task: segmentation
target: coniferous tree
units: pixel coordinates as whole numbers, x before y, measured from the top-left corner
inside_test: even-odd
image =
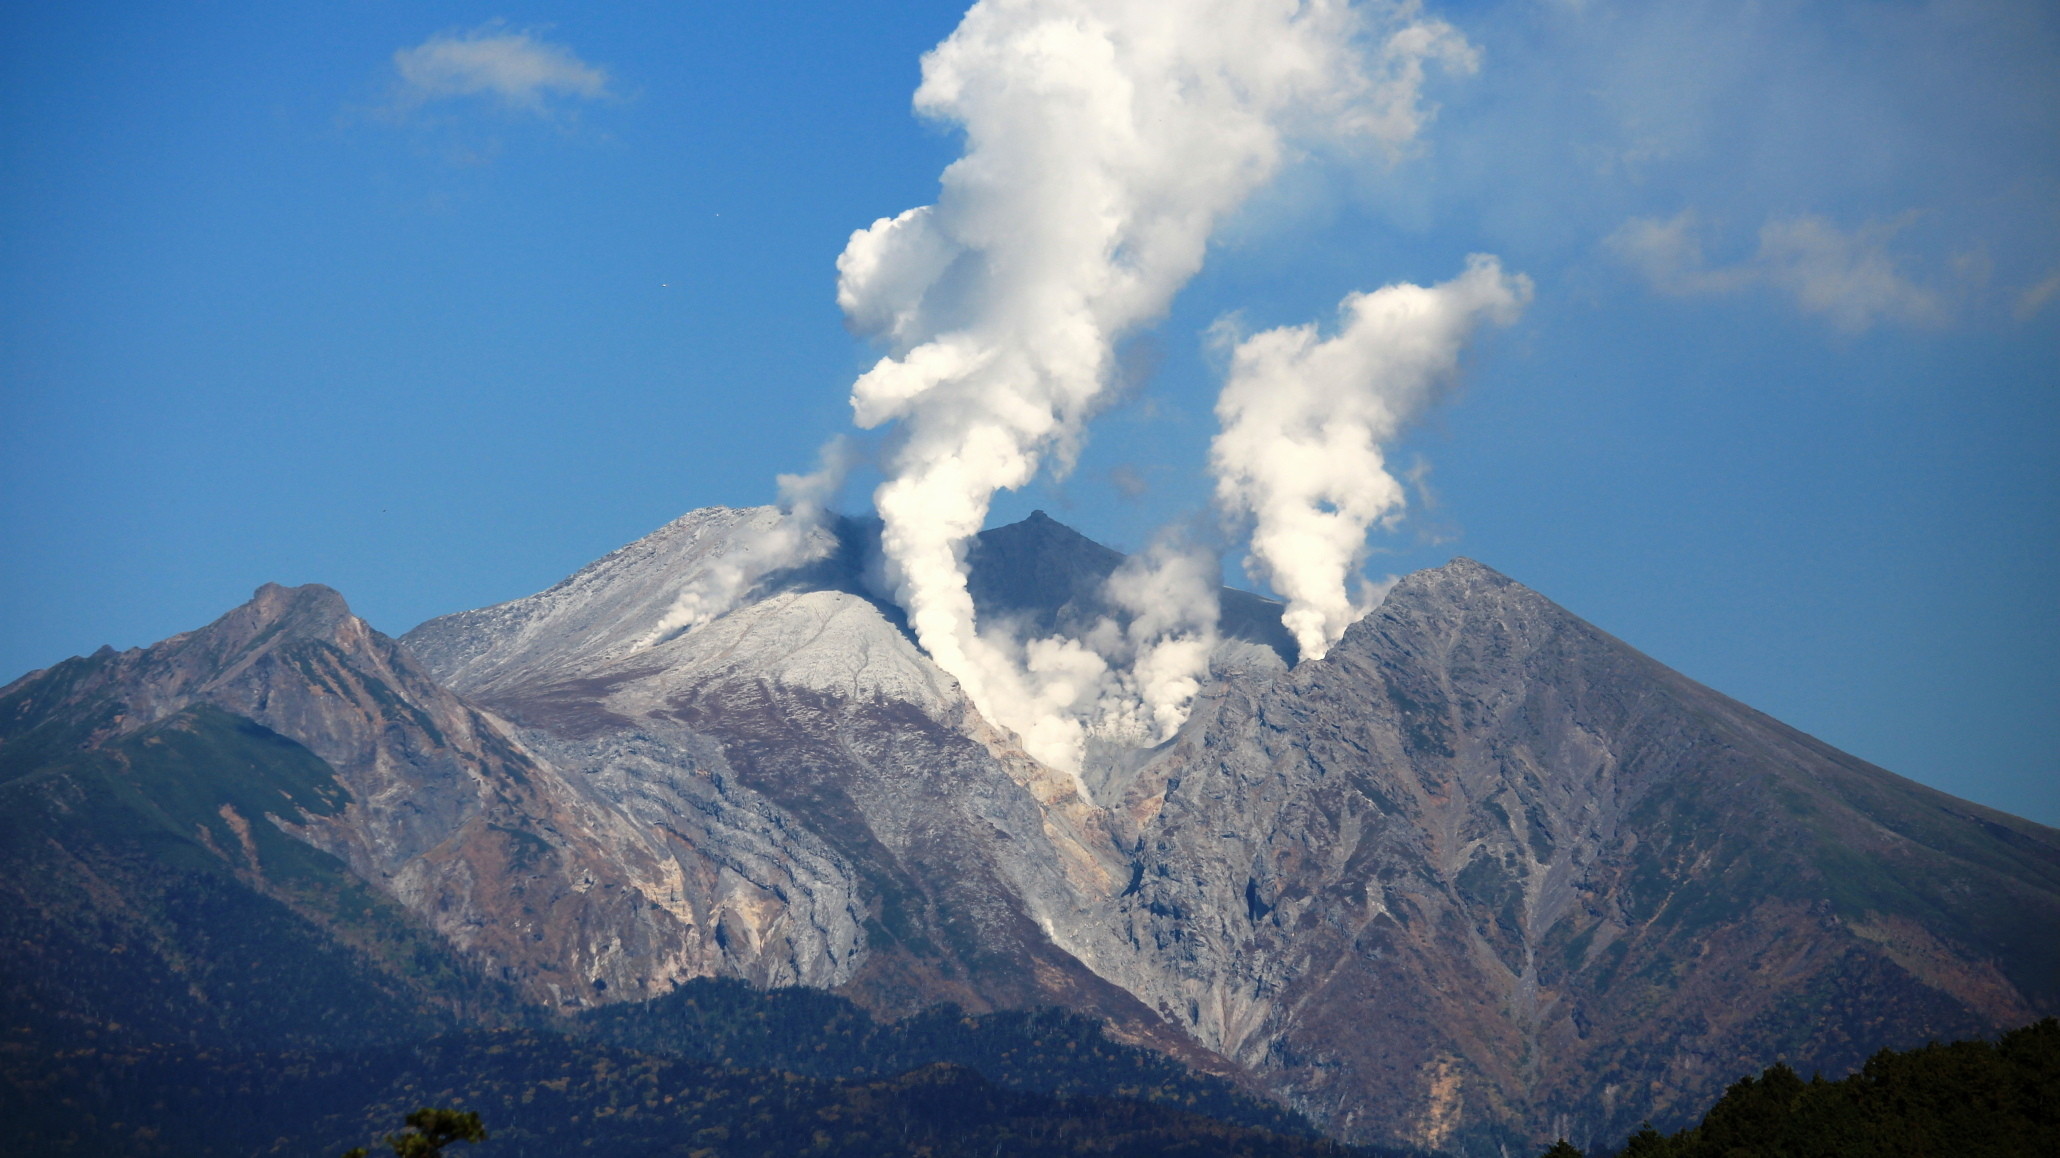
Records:
[[[1668,1139],[1654,1128],[1649,1120],[1642,1123],[1640,1129],[1628,1138],[1624,1148],[1618,1158],[1665,1158],[1673,1152]]]
[[[404,1123],[410,1130],[385,1136],[384,1141],[398,1158],[441,1158],[445,1147],[456,1141],[475,1142],[486,1140],[488,1135],[477,1113],[424,1107],[408,1115]],[[341,1158],[368,1158],[368,1148],[358,1147],[345,1153]]]

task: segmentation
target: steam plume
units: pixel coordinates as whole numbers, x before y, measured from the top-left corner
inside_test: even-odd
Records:
[[[817,470],[806,475],[779,474],[780,511],[769,523],[743,528],[734,544],[716,556],[683,587],[672,606],[637,646],[648,647],[673,639],[735,608],[763,578],[774,572],[806,563],[832,549],[831,541],[816,532],[823,526],[827,505],[851,467],[853,456],[849,440],[839,435],[821,449]]]
[[[1211,445],[1218,503],[1228,515],[1252,519],[1250,572],[1288,600],[1284,620],[1306,660],[1318,658],[1377,600],[1376,592],[1362,588],[1356,599],[1347,586],[1365,556],[1367,530],[1402,513],[1405,489],[1387,470],[1383,447],[1433,399],[1438,385],[1452,375],[1466,337],[1483,318],[1507,325],[1527,306],[1533,287],[1524,275],[1506,275],[1492,256],[1474,255],[1459,278],[1427,288],[1402,283],[1343,299],[1336,336],[1320,340],[1314,324],[1271,329],[1238,342],[1216,410],[1223,429]]]
[[[1145,552],[1130,557],[1107,581],[1109,600],[1129,614],[1130,620],[1123,630],[1121,658],[1127,661],[1127,677],[1115,688],[1103,715],[1107,731],[1153,744],[1167,740],[1185,722],[1217,642],[1221,562],[1215,554],[1197,549],[1170,535],[1163,535]]]
[[[965,154],[944,172],[939,200],[856,231],[839,260],[839,301],[854,328],[890,350],[852,389],[858,425],[900,424],[876,498],[890,580],[920,642],[991,720],[1017,731],[1031,755],[1062,769],[1077,769],[1084,732],[1077,714],[1106,676],[1106,662],[1078,641],[1038,640],[1022,647],[978,632],[964,574],[964,542],[983,526],[994,492],[1027,484],[1050,454],[1063,471],[1109,384],[1113,342],[1158,315],[1200,267],[1213,229],[1278,169],[1291,136],[1344,133],[1400,148],[1427,118],[1418,93],[1427,61],[1470,70],[1473,52],[1449,25],[1423,18],[1414,0],[1360,9],[1332,0],[982,0],[924,61],[917,111],[964,127]]]

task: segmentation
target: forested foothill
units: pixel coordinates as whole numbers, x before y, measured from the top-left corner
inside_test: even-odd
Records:
[[[457,1106],[490,1124],[492,1142],[464,1151],[487,1158],[589,1153],[717,1158],[805,1155],[845,1158],[923,1154],[1285,1156],[1399,1155],[1320,1140],[1300,1118],[1218,1079],[1197,1075],[1158,1054],[1109,1040],[1095,1022],[1055,1011],[971,1016],[946,1008],[884,1024],[849,1002],[818,990],[756,991],[736,982],[702,981],[646,1005],[610,1007],[572,1019],[497,1030],[460,1032],[347,1050],[264,1049],[127,1041],[119,1028],[53,1051],[24,1027],[0,1044],[0,1115],[12,1124],[11,1156],[134,1154],[138,1158],[336,1154],[422,1106]]]
[[[2060,1153],[2060,1021],[2050,1018],[2002,1035],[1997,1042],[1974,1040],[1877,1053],[1855,1073],[1834,1081],[1816,1075],[1807,1081],[1784,1063],[1734,1083],[1698,1124],[1667,1136],[1647,1125],[1610,1153],[1619,1158],[1988,1158],[2047,1158]],[[1562,1141],[1545,1152],[1546,1158],[1578,1158],[1582,1152]]]

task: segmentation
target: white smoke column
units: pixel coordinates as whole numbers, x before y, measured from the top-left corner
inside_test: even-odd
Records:
[[[859,426],[901,423],[876,499],[890,579],[920,642],[991,720],[1017,731],[1030,754],[1057,768],[1077,769],[1083,736],[1079,722],[1052,715],[1052,705],[1073,695],[1087,667],[1081,656],[1054,645],[1029,656],[1030,667],[977,632],[964,574],[964,542],[983,526],[995,491],[1029,483],[1049,453],[1068,466],[1087,420],[1109,387],[1112,343],[1165,311],[1173,294],[1200,269],[1211,232],[1279,167],[1289,135],[1357,134],[1399,149],[1427,117],[1417,94],[1426,60],[1470,70],[1472,51],[1447,24],[1423,19],[1415,2],[1360,8],[1330,0],[985,0],[924,61],[917,111],[964,127],[965,155],[944,172],[939,200],[856,232],[839,260],[839,301],[855,330],[884,342],[891,352],[855,383],[851,397]]]
[[[1132,616],[1123,630],[1129,659],[1129,678],[1119,690],[1119,713],[1133,696],[1147,715],[1137,726],[1148,744],[1164,743],[1186,722],[1217,643],[1220,608],[1220,563],[1216,556],[1164,536],[1143,553],[1131,556],[1106,582],[1109,600]]]
[[[1216,410],[1222,429],[1211,445],[1218,504],[1228,516],[1252,520],[1250,572],[1287,600],[1284,620],[1305,659],[1320,659],[1350,625],[1376,602],[1370,592],[1355,601],[1347,587],[1365,556],[1369,528],[1402,513],[1405,490],[1386,468],[1383,446],[1431,402],[1441,384],[1452,377],[1468,335],[1483,320],[1510,324],[1528,303],[1533,289],[1527,276],[1505,274],[1493,256],[1473,255],[1459,278],[1427,288],[1402,283],[1344,298],[1336,336],[1320,340],[1315,324],[1271,329],[1238,342]]]

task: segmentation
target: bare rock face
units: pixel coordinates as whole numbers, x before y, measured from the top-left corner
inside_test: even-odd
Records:
[[[817,564],[771,579],[747,604],[683,634],[653,630],[747,535],[764,532],[778,515],[761,511],[697,511],[530,599],[431,621],[403,637],[449,684],[521,726],[524,742],[626,799],[664,775],[662,756],[634,770],[619,757],[629,737],[658,735],[723,766],[725,780],[769,803],[787,830],[819,840],[848,875],[864,930],[847,959],[858,965],[832,978],[781,978],[834,986],[883,1012],[903,1013],[948,1000],[972,1010],[1056,1005],[1102,1016],[1121,1037],[1156,1045],[1214,1073],[1234,1070],[1069,953],[1057,940],[1121,887],[1125,863],[1106,831],[1104,812],[1078,796],[1073,779],[1038,765],[977,714],[952,679],[921,654],[888,607],[863,593],[864,526],[820,532]]]
[[[1129,785],[1112,826],[1132,850],[1132,885],[1095,927],[1111,930],[1087,959],[1344,1135],[1477,1150],[1562,1136],[1599,1142],[1700,1110],[1731,1080],[1777,1059],[1841,1074],[1884,1045],[1985,1034],[2053,1011],[2060,996],[2060,833],[1925,789],[1837,752],[1663,667],[1492,570],[1465,559],[1407,578],[1325,658],[1270,682],[1221,681],[1180,738]]]
[[[338,857],[534,1002],[560,1007],[666,992],[676,980],[727,972],[771,984],[834,984],[851,971],[860,933],[847,878],[823,845],[782,827],[785,818],[749,792],[724,788],[719,754],[703,759],[656,736],[622,736],[619,765],[650,768],[650,775],[627,787],[572,775],[516,738],[510,725],[442,688],[400,646],[366,626],[330,588],[266,585],[246,604],[201,630],[115,656],[60,692],[72,705],[111,704],[91,746],[135,731],[199,702],[233,713],[299,742],[330,766],[350,796],[348,806],[334,816],[270,820]],[[64,707],[42,696],[32,706],[44,715]]]

